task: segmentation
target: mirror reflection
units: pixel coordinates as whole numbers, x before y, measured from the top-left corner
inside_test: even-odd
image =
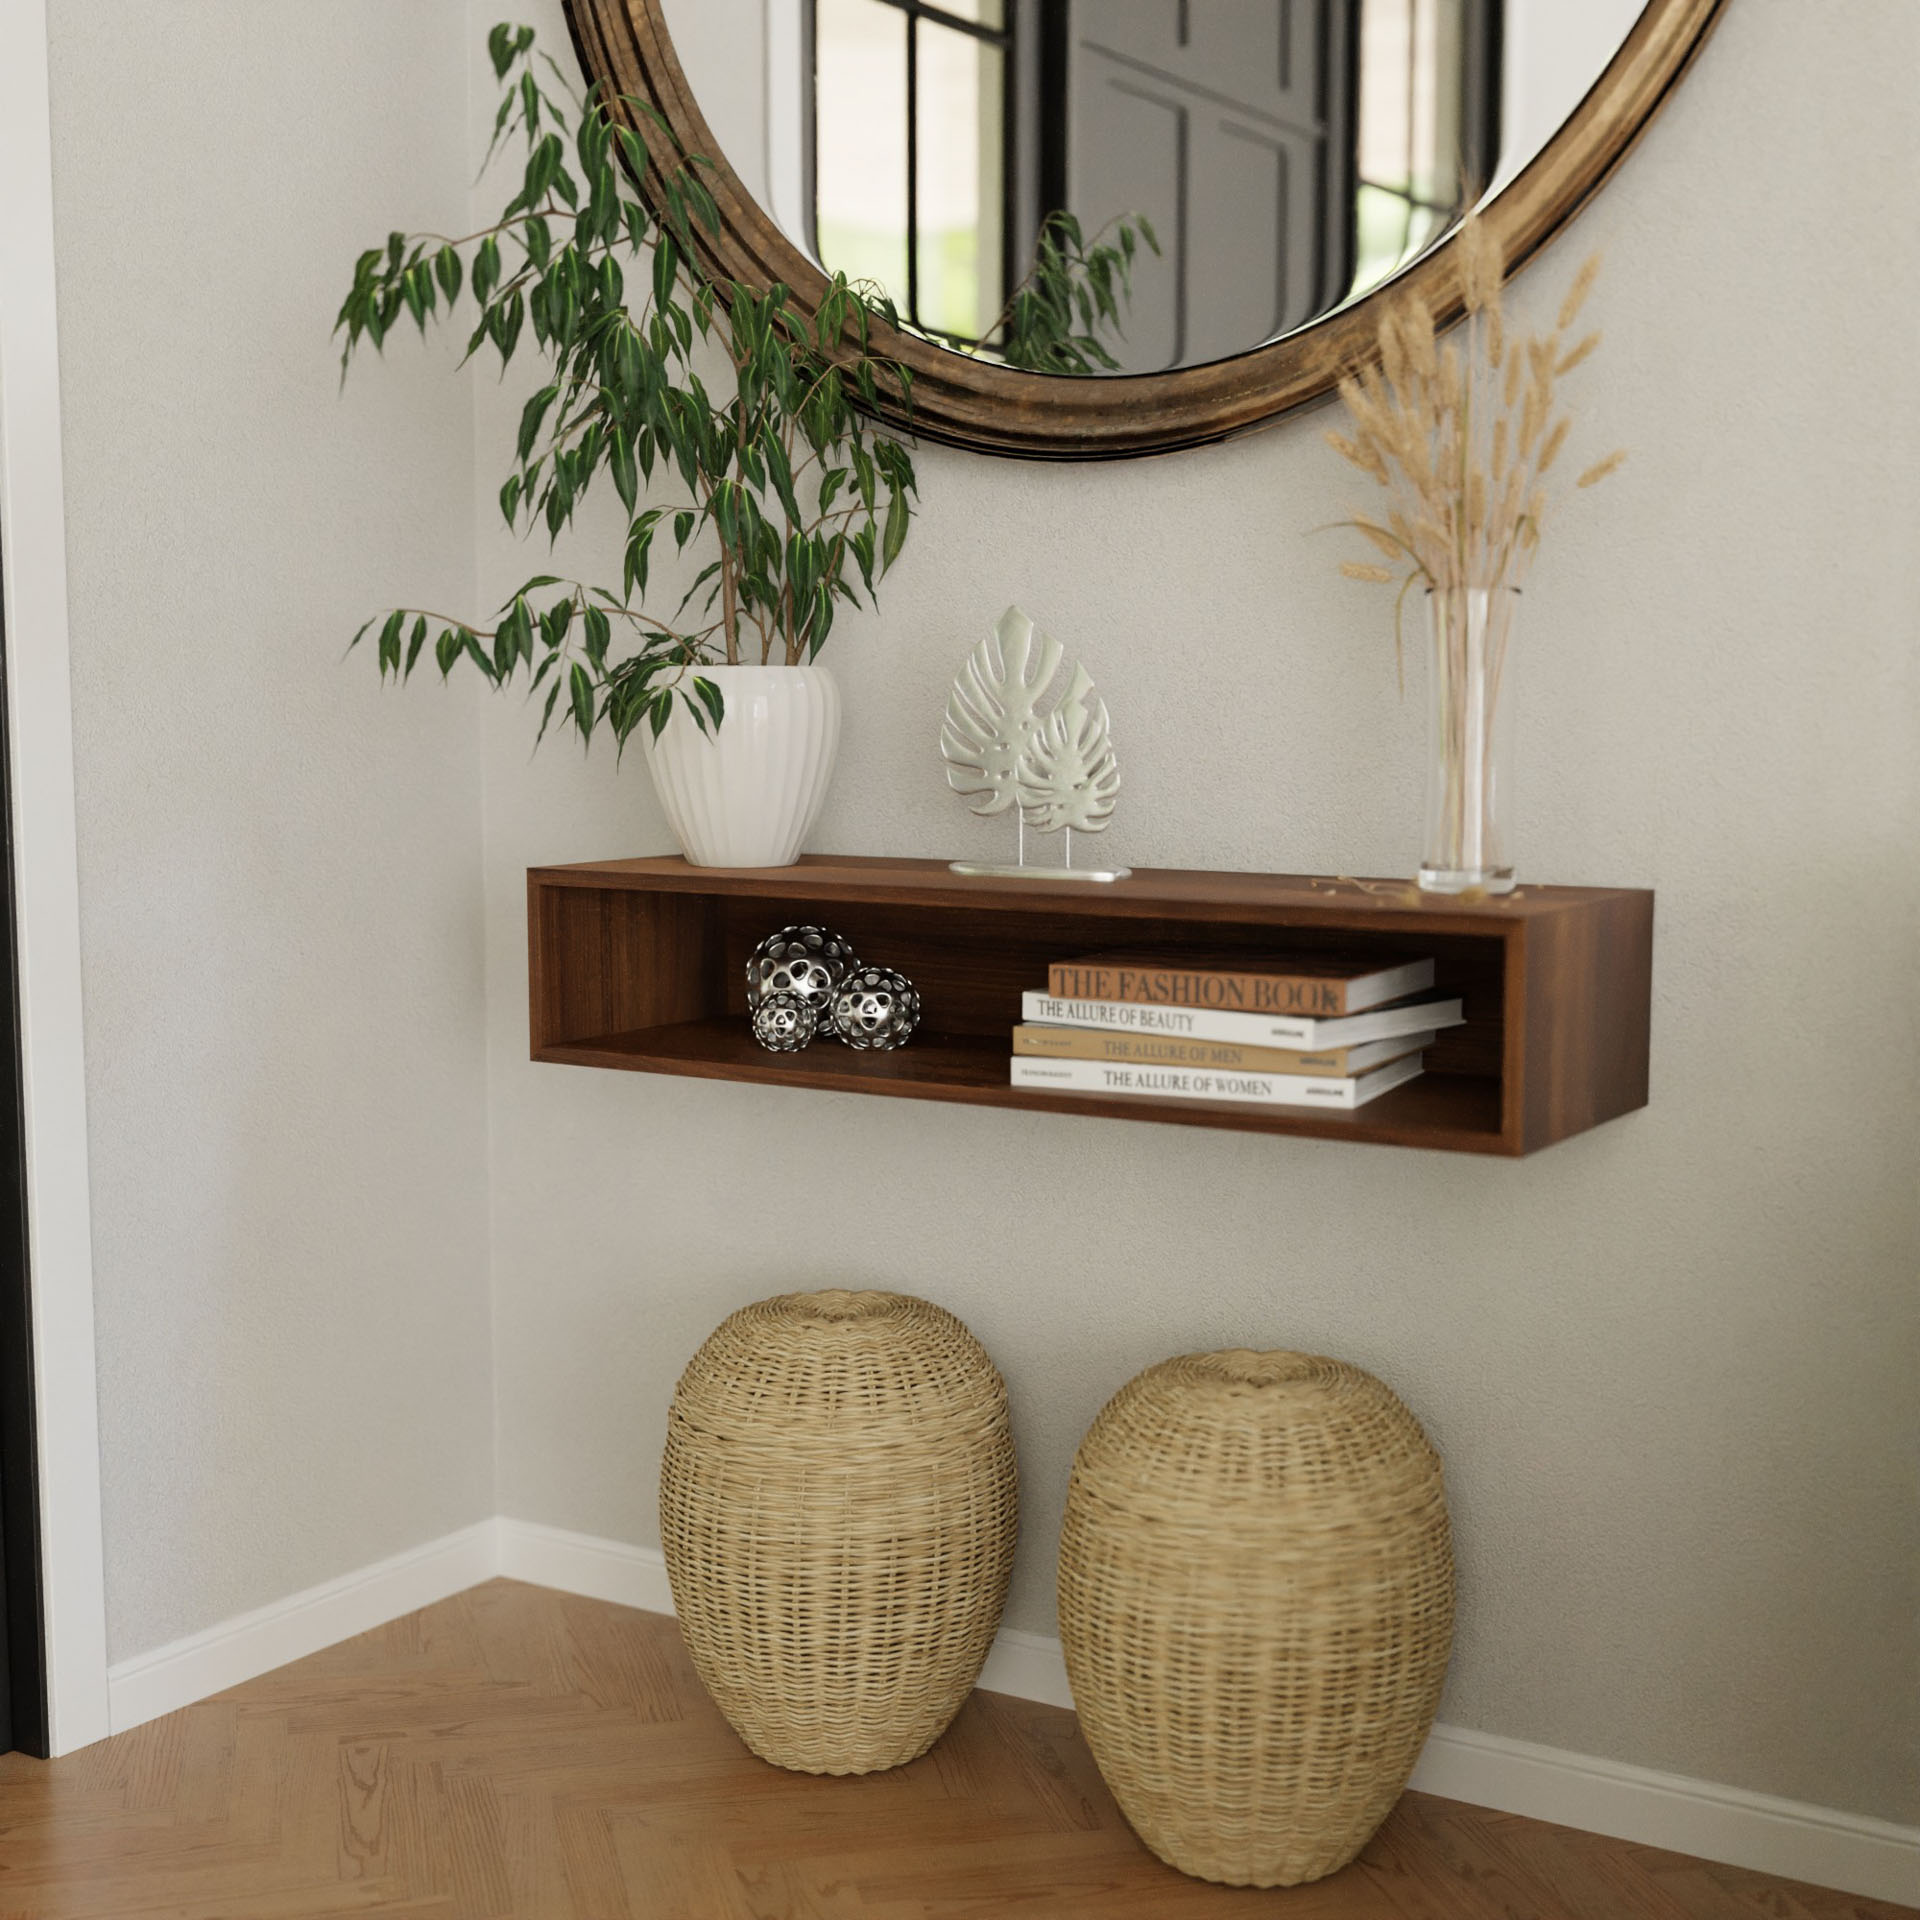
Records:
[[[1474,192],[1497,192],[1551,136],[1611,58],[1641,9],[1635,0],[937,0],[768,0],[768,162],[773,213],[812,257],[891,298],[906,324],[956,350],[1046,372],[1154,372],[1232,357],[1311,323],[1387,280],[1451,231]]]

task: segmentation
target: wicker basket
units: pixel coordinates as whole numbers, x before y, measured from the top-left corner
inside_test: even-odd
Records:
[[[865,1773],[914,1760],[940,1736],[974,1685],[999,1623],[1012,1566],[1017,1526],[1017,1477],[1004,1385],[988,1356],[958,1318],[925,1300],[887,1292],[828,1291],[773,1297],[732,1314],[706,1341],[680,1380],[671,1406],[660,1490],[663,1547],[680,1624],[698,1675],[747,1746],[771,1763],[810,1773]]]
[[[1163,1861],[1203,1879],[1253,1886],[1294,1885],[1333,1873],[1356,1856],[1401,1794],[1438,1709],[1453,1627],[1453,1571],[1441,1463],[1412,1415],[1382,1383],[1351,1365],[1303,1354],[1239,1350],[1174,1358],[1139,1374],[1107,1404],[1083,1440],[1073,1465],[1061,1543],[1058,1596],[1061,1639],[1080,1723],[1101,1771],[1133,1828]]]

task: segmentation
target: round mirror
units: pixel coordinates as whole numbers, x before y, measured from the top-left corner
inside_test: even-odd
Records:
[[[1320,393],[1372,350],[1370,294],[1409,278],[1442,316],[1455,301],[1448,241],[1469,206],[1482,205],[1512,269],[1564,222],[1632,142],[1697,49],[1722,0],[943,0],[568,0],[588,73],[657,104],[683,146],[719,161],[724,221],[713,265],[756,285],[779,278],[807,297],[836,270],[892,305],[900,336],[887,345],[914,369],[919,431],[996,451],[1083,458],[1189,445],[1255,425]]]

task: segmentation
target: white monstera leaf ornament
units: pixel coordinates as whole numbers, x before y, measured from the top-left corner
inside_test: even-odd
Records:
[[[1028,824],[1042,832],[1069,831],[1102,832],[1111,819],[1120,784],[1106,705],[1094,692],[1092,679],[1076,664],[1067,697],[1034,733],[1022,761],[1018,793]]]
[[[940,736],[949,785],[985,817],[1014,811],[1019,830],[1017,865],[991,867],[955,861],[955,872],[980,875],[1110,881],[1126,877],[1128,869],[1073,868],[1072,833],[1103,831],[1111,820],[1120,783],[1107,709],[1083,666],[1074,663],[1065,695],[1049,714],[1039,711],[1063,662],[1063,649],[1017,608],[1009,608],[990,635],[973,650],[950,691]],[[1030,826],[1039,832],[1064,834],[1065,864],[1060,867],[1027,865],[1024,832]]]
[[[1021,760],[1040,725],[1035,709],[1058,671],[1064,650],[1016,608],[1009,607],[990,636],[976,647],[950,690],[940,741],[952,790],[977,799],[972,810],[981,815],[999,814],[1018,803]]]

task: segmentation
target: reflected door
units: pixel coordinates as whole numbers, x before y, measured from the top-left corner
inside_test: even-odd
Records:
[[[1072,0],[1066,62],[1067,199],[1089,232],[1126,213],[1146,215],[1161,241],[1161,257],[1140,262],[1125,340],[1114,352],[1129,372],[1145,372],[1228,357],[1306,322],[1336,302],[1353,277],[1354,197],[1352,7],[1329,0],[1274,0],[1224,7],[1197,0]]]

